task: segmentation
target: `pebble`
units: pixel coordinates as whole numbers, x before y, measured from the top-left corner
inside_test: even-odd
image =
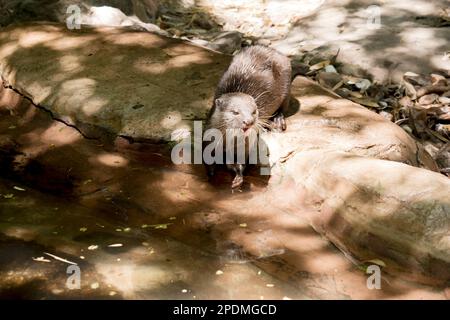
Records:
[[[328,65],[324,68],[325,72],[330,73],[337,73],[337,72],[336,68],[332,65]]]

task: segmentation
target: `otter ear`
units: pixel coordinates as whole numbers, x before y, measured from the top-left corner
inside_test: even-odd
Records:
[[[222,99],[218,98],[216,99],[215,100],[215,104],[216,108],[220,109],[218,110],[223,110],[224,106],[224,101]]]

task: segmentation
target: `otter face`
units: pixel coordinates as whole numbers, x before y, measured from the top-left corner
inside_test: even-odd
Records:
[[[258,117],[258,109],[254,99],[249,95],[241,93],[233,93],[229,94],[224,94],[215,100],[216,112],[218,112],[220,117],[221,122],[225,125],[225,128],[232,129],[241,129],[245,133],[257,123]]]

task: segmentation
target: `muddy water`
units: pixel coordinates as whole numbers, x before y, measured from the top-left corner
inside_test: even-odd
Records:
[[[242,193],[230,193],[231,176],[222,170],[211,184],[207,181],[202,166],[176,166],[171,163],[167,146],[137,143],[132,144],[123,138],[99,140],[86,139],[75,129],[52,119],[49,114],[33,106],[10,90],[2,89],[0,95],[0,297],[5,298],[51,299],[55,298],[202,299],[352,299],[393,298],[429,298],[444,299],[448,297],[444,289],[420,286],[384,274],[381,290],[369,290],[366,285],[367,277],[361,269],[354,265],[326,240],[317,234],[302,217],[302,208],[286,208],[282,206],[283,192],[275,197],[266,192],[267,180],[250,171]],[[75,262],[81,270],[80,289],[69,289],[66,284],[68,278],[67,267]]]

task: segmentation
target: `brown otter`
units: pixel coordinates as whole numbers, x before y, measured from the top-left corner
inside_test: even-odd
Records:
[[[286,124],[283,113],[287,111],[289,105],[291,77],[291,66],[290,59],[273,49],[261,46],[252,46],[243,49],[234,57],[229,67],[222,77],[216,90],[213,104],[207,122],[207,128],[215,128],[221,130],[224,139],[226,130],[237,130],[245,133],[250,129],[259,129],[263,127],[274,130],[281,131],[286,130]],[[234,171],[236,175],[232,184],[232,189],[241,187],[243,180],[243,172],[246,164],[240,163],[227,164],[228,168]],[[209,176],[214,175],[214,166],[207,166]]]

